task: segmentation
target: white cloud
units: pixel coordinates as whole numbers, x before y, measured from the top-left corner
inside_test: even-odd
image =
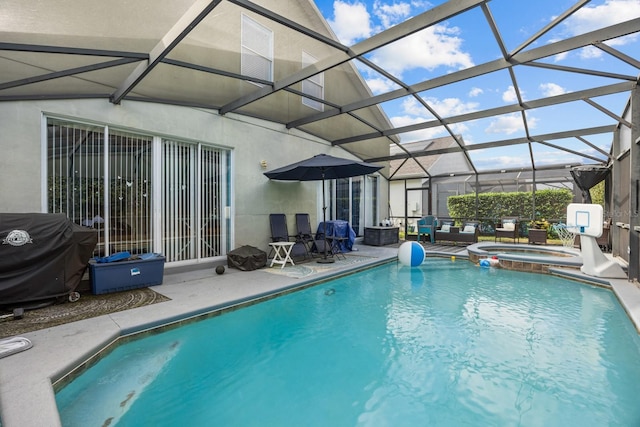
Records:
[[[551,165],[566,164],[579,163],[584,160],[583,158],[574,154],[557,150],[546,150],[544,151],[536,151],[535,153],[536,165]]]
[[[551,96],[555,96],[560,95],[566,93],[566,90],[559,85],[554,83],[540,83],[539,87],[544,97]]]
[[[402,127],[425,122],[426,121],[435,120],[434,116],[414,98],[408,98],[403,101],[401,106],[403,114],[392,117],[390,119],[394,127]],[[466,113],[477,110],[478,103],[466,103],[456,98],[448,98],[440,100],[435,98],[425,98],[431,107],[442,117],[447,117]],[[443,126],[436,126],[438,127],[429,128],[411,132],[400,135],[403,142],[409,142],[433,138],[449,134]],[[463,123],[450,125],[450,129],[457,134],[465,134],[469,128]]]
[[[460,30],[447,24],[437,24],[396,42],[378,49],[369,58],[398,77],[402,77],[402,73],[409,70],[420,68],[430,70],[443,66],[456,70],[470,67],[474,65],[471,55],[462,50],[463,39],[459,37]],[[372,14],[380,23],[376,29],[372,20],[372,16],[367,10],[366,4],[357,0],[351,3],[347,0],[335,0],[333,4],[334,18],[327,20],[341,42],[347,45],[351,45],[360,40],[370,36],[381,28],[386,29],[411,17],[413,11],[422,12],[427,8],[432,6],[428,1],[416,0],[386,4],[379,0],[374,1]]]
[[[435,25],[377,50],[373,52],[371,59],[377,64],[393,73],[400,78],[404,72],[412,69],[421,68],[428,70],[432,70],[438,67],[443,66],[455,69],[464,69],[474,65],[471,55],[462,50],[463,39],[458,36],[459,28],[443,25]]]
[[[592,59],[601,57],[603,54],[602,50],[599,49],[593,46],[587,46],[581,49],[580,48],[579,57],[582,59]]]
[[[447,98],[440,100],[433,98],[427,98],[426,100],[431,107],[442,117],[447,117],[459,115],[475,111],[479,109],[479,104],[474,102],[464,102],[457,98]]]
[[[334,19],[327,21],[341,42],[346,45],[351,45],[360,39],[369,37],[372,33],[369,14],[364,3],[356,2],[351,4],[340,0],[334,1]]]
[[[366,81],[373,94],[379,94],[388,92],[397,89],[399,86],[392,81],[388,79],[384,78],[367,78]]]
[[[572,35],[578,35],[601,28],[640,17],[640,0],[605,0],[604,4],[583,7],[564,22],[565,27]]]
[[[479,104],[474,102],[464,102],[457,98],[449,98],[439,99],[430,97],[424,99],[433,110],[441,117],[449,117],[463,114],[479,110]],[[402,104],[402,111],[408,115],[417,117],[423,120],[434,119],[432,114],[414,98],[406,98]]]
[[[584,6],[566,20],[563,23],[564,32],[570,37],[579,35],[632,19],[640,17],[640,0],[605,0],[602,4],[594,6]],[[603,56],[603,51],[592,46],[588,46],[579,50],[579,57],[582,59],[595,59]],[[638,37],[637,33],[628,36],[606,41],[609,46],[623,45],[635,41]],[[570,52],[564,52],[554,56],[554,62],[560,62],[567,58]],[[558,41],[558,39],[553,39],[548,42],[551,43]]]
[[[517,102],[518,100],[514,86],[510,85],[507,90],[503,92],[502,97],[503,101],[509,103]]]
[[[569,52],[563,52],[556,55],[554,55],[554,62],[560,62],[567,58],[569,54]],[[555,41],[557,41],[556,39]]]
[[[429,111],[414,98],[410,97],[403,100],[402,105],[402,111],[404,114],[422,119],[434,119],[433,115],[429,113]]]
[[[470,97],[476,97],[485,92],[480,88],[475,87],[471,89],[468,95]]]
[[[564,22],[564,29],[571,35],[578,35],[608,26],[640,17],[640,0],[605,0],[602,4],[594,6],[584,6]],[[613,45],[622,45],[637,39],[637,34],[608,41],[607,44]],[[593,58],[593,55],[588,55],[580,54],[584,58]]]
[[[376,0],[373,5],[374,13],[378,18],[385,29],[405,20],[411,14],[411,4],[400,2],[401,3],[385,4]]]
[[[495,134],[503,134],[510,135],[517,132],[524,132],[524,127],[523,122],[521,116],[518,114],[507,115],[501,116],[492,121],[489,125],[485,130],[486,133]]]
[[[411,132],[402,134],[399,135],[403,143],[424,140],[436,138],[447,134],[446,129],[440,125],[439,127],[429,128]],[[390,118],[391,121],[394,127],[402,127],[424,122],[424,118],[408,115],[404,115],[402,116],[397,116]]]

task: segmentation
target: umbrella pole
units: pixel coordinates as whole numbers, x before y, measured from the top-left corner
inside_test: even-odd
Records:
[[[322,188],[323,210],[323,225],[324,247],[324,257],[317,260],[318,263],[332,263],[336,261],[332,258],[328,258],[327,251],[328,240],[327,239],[326,211],[325,187],[324,172],[322,174]]]

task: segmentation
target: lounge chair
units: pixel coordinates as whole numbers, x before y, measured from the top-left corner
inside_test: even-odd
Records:
[[[417,221],[418,231],[418,242],[421,242],[422,235],[429,235],[431,243],[434,244],[435,242],[435,231],[438,225],[438,221],[436,217],[432,215],[427,215]]]
[[[495,238],[494,240],[496,243],[498,238],[509,238],[514,240],[514,243],[519,243],[518,217],[506,217],[501,219],[501,225],[495,229]]]
[[[272,242],[295,242],[291,252],[291,257],[295,259],[307,258],[307,252],[305,244],[300,241],[296,241],[296,236],[290,235],[289,236],[287,222],[285,214],[270,214],[269,216],[271,231],[271,238]],[[273,254],[273,249],[269,255],[269,256],[271,258]]]

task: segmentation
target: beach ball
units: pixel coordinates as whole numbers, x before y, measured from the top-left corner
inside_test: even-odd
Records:
[[[483,267],[487,268],[491,266],[490,261],[487,259],[481,259],[479,263],[480,266]]]
[[[420,265],[424,261],[425,255],[425,251],[423,247],[419,243],[415,242],[405,242],[400,245],[398,252],[398,259],[401,264],[408,266],[415,267]]]

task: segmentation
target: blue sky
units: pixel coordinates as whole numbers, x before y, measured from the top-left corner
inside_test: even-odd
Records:
[[[407,83],[411,84],[501,58],[501,53],[481,8],[476,8],[372,53],[367,57]],[[314,0],[317,6],[341,42],[351,45],[445,2],[441,1],[329,0]],[[507,70],[428,91],[421,94],[441,117],[447,117],[517,103],[511,79]],[[487,3],[508,51],[515,49],[550,22],[575,4],[574,0],[494,0]],[[526,49],[577,35],[640,16],[640,0],[593,0],[562,23],[544,35]],[[515,75],[524,101],[621,82],[617,79],[529,67],[516,67]],[[531,135],[539,135],[565,130],[567,122],[575,129],[612,124],[613,119],[584,101],[527,111]],[[526,135],[519,113],[453,125],[455,132],[462,134],[465,142],[471,144],[522,137]],[[593,47],[540,60],[547,63],[637,76],[639,70]],[[531,166],[526,145],[506,149],[494,150],[477,150],[471,154],[480,169],[494,169],[504,167]],[[433,120],[433,116],[414,99],[407,96],[382,105],[395,127]],[[534,148],[537,165],[591,162],[579,156],[544,146]],[[384,93],[398,88],[393,83],[369,69],[358,66],[374,94]],[[636,34],[607,42],[609,46],[637,58],[640,53],[640,37]],[[626,93],[601,97],[594,100],[600,105],[620,115],[628,97]],[[402,142],[448,136],[444,128],[439,127],[401,135]],[[574,140],[555,140],[554,144],[602,158],[602,154],[580,141]],[[608,151],[611,143],[611,135],[585,137],[588,142]]]

